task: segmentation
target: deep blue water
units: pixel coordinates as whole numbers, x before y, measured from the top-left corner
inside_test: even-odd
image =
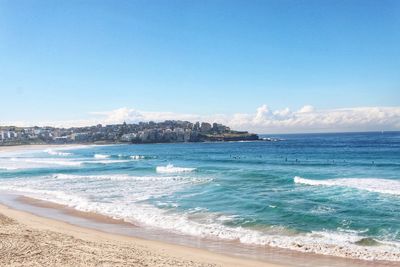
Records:
[[[368,133],[302,134],[272,136],[281,140],[276,142],[240,142],[89,146],[3,154],[0,158],[0,189],[14,192],[71,206],[79,210],[96,212],[137,223],[147,227],[159,228],[181,234],[228,240],[238,240],[244,244],[268,245],[304,251],[366,259],[400,260],[400,133],[396,132]]]

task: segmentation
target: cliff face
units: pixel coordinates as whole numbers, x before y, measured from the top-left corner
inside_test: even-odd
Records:
[[[158,129],[147,130],[134,133],[125,134],[121,137],[120,141],[124,142],[139,143],[164,143],[187,142],[196,142],[219,141],[234,141],[255,140],[259,140],[258,135],[246,132],[235,132],[230,130],[222,132],[214,132],[210,130],[206,131],[200,131],[188,129],[173,129],[175,130],[166,129],[168,130]]]

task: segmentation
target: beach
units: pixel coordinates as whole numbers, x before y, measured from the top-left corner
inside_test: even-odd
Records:
[[[287,168],[291,175],[292,168],[301,169],[303,163],[308,169],[310,164],[303,159],[288,164],[284,159],[277,163],[267,158],[267,154],[251,157],[250,153],[239,158],[228,153],[218,157],[216,162],[232,169],[228,176],[209,163],[207,158],[198,158],[198,163],[185,164],[193,148],[207,155],[218,155],[217,151],[253,151],[259,143],[228,143],[113,146],[43,145],[0,147],[0,161],[2,169],[0,175],[0,188],[2,192],[0,200],[0,266],[302,266],[350,266],[354,267],[385,266],[396,266],[399,255],[396,242],[376,241],[373,245],[355,244],[356,240],[364,240],[363,232],[357,233],[338,231],[333,235],[321,231],[304,233],[281,227],[285,222],[283,218],[272,227],[261,224],[251,227],[244,225],[232,226],[236,221],[241,222],[241,216],[230,212],[211,212],[212,206],[207,206],[200,197],[211,185],[220,191],[221,186],[230,187],[232,183],[223,184],[224,179],[230,179],[238,173],[234,166],[240,163],[251,171],[248,182],[239,176],[236,184],[250,201],[252,191],[244,191],[260,179],[254,180],[254,171],[261,161],[271,162]],[[324,182],[296,177],[287,184],[281,184],[267,194],[313,189],[312,194],[329,189],[325,194],[338,194],[343,186],[356,188],[345,192],[348,198],[355,196],[360,197],[357,190],[362,190],[362,197],[374,197],[377,193],[390,199],[397,196],[397,181],[380,179],[382,187],[369,186],[377,180],[357,179],[361,185],[354,186],[352,179],[329,179]],[[249,202],[246,206],[263,204],[267,209],[273,211],[282,203],[294,203],[292,197],[277,195],[276,199],[257,198],[255,202]],[[325,204],[309,212],[316,218],[330,216],[334,219],[333,209]],[[213,204],[226,208],[237,207],[236,212],[241,215],[241,202],[220,202],[228,195],[209,195],[220,199]],[[175,203],[182,205],[180,194],[188,195],[192,206],[182,211],[171,205]],[[326,227],[322,221],[317,221],[311,226],[315,229]],[[317,169],[329,168],[335,170],[337,166],[327,162],[326,167],[317,165]],[[171,147],[182,154],[180,161],[170,151]],[[271,149],[281,144],[275,143],[266,143],[264,149]],[[215,169],[221,177],[209,175],[209,169]],[[267,170],[259,170],[260,176],[264,177]],[[249,215],[266,216],[255,212]],[[259,184],[268,189],[271,185]],[[310,199],[311,194],[301,196]],[[301,211],[304,207],[299,205],[297,209]]]
[[[201,267],[212,266],[256,266],[275,267],[284,266],[275,264],[246,259],[242,259],[214,253],[204,250],[165,243],[120,235],[112,234],[67,223],[39,216],[26,212],[14,209],[0,204],[0,266],[189,266],[197,266]],[[0,146],[0,153],[49,149],[59,149],[75,147],[77,145],[23,145],[21,146]],[[91,218],[108,223],[117,223],[110,218],[92,214]],[[34,201],[34,199],[22,198],[21,201]]]
[[[111,234],[77,226],[62,222],[37,216],[26,212],[18,211],[0,204],[0,266],[7,266],[261,266],[272,267],[277,265],[231,257],[213,253],[203,250],[118,235]]]
[[[113,1],[107,0],[85,1],[0,1],[0,93],[0,267],[184,266],[269,267],[400,267],[400,45],[400,1],[355,0],[345,1],[161,1]]]

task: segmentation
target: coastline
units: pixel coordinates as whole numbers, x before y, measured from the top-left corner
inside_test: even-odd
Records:
[[[101,265],[110,266],[229,266],[247,267],[252,266],[285,267],[281,265],[219,254],[202,249],[179,245],[158,241],[144,239],[137,237],[115,234],[54,219],[13,208],[0,202],[0,235],[8,238],[0,238],[0,266],[39,266],[43,265],[72,266],[97,266]],[[41,144],[39,145],[28,145],[0,146],[0,153],[6,153],[47,149],[52,148],[56,149],[80,146],[79,144],[55,145]],[[109,224],[118,224],[123,225],[127,223],[104,216],[69,210],[72,216],[81,216]],[[19,201],[32,205],[36,205],[56,209],[63,209],[62,205],[37,200],[34,204],[35,199],[25,198],[21,194]],[[36,247],[36,251],[26,247],[30,245]],[[46,244],[46,248],[41,248],[39,244]],[[58,254],[53,252],[57,250]]]
[[[305,266],[356,267],[395,267],[397,262],[355,260],[331,256],[304,253],[280,249],[255,247],[249,248],[255,251],[253,255],[237,253],[236,249],[244,247],[226,243],[220,243],[213,247],[204,246],[208,241],[202,240],[200,245],[189,242],[179,243],[168,240],[166,232],[161,232],[161,238],[148,235],[148,231],[142,227],[95,213],[81,212],[65,206],[20,195],[14,195],[14,205],[3,196],[0,200],[0,236],[5,238],[0,239],[0,266],[40,266],[44,265],[67,266],[103,266],[105,257],[108,266],[221,266],[228,266],[247,267],[251,266],[270,267],[301,267]],[[39,246],[40,253],[32,255],[31,249],[23,252],[18,251],[26,246]],[[47,250],[49,245],[53,250],[62,251],[61,255],[51,253]],[[134,234],[129,233],[128,229],[135,229]],[[41,248],[39,244],[46,244],[46,248]],[[185,239],[190,238],[182,235],[180,238]],[[40,209],[44,210],[46,214],[40,213]],[[58,262],[61,256],[64,262]]]
[[[82,244],[80,240],[91,242],[102,232],[115,242],[111,250],[106,250],[107,257],[114,261],[119,257],[126,259],[127,255],[118,254],[120,250],[124,250],[126,247],[120,247],[120,238],[127,238],[129,246],[133,246],[132,250],[137,251],[136,245],[157,244],[154,246],[146,247],[143,251],[130,260],[134,263],[151,260],[150,266],[175,266],[176,264],[161,265],[157,263],[161,257],[163,264],[178,255],[186,255],[181,266],[336,266],[396,266],[396,262],[354,260],[346,258],[309,253],[303,253],[285,249],[275,249],[268,247],[263,248],[254,246],[246,247],[247,251],[236,253],[230,250],[233,245],[226,242],[219,243],[220,248],[215,250],[211,247],[203,246],[209,240],[195,240],[191,242],[175,242],[167,238],[168,232],[159,233],[159,239],[149,235],[147,229],[120,220],[116,220],[96,213],[82,212],[62,205],[26,197],[19,194],[15,201],[27,205],[22,209],[18,206],[0,200],[1,205],[7,205],[0,208],[0,213],[17,221],[16,228],[28,233],[28,238],[33,230],[42,230],[46,229],[54,232],[54,234],[42,233],[35,233],[32,238],[40,237],[39,243],[52,244],[56,246],[60,245],[59,239],[67,238],[63,236],[59,236],[67,233],[59,230],[68,226],[60,226],[59,223],[75,227],[72,231],[76,233],[81,233],[83,237],[78,234],[72,237],[76,239],[74,242],[86,248],[90,246],[90,250],[96,250],[104,246],[102,238],[101,243],[89,244]],[[72,222],[61,216],[55,218],[46,213],[37,213],[34,207],[42,207],[48,211],[52,210],[75,218],[81,217],[91,221],[105,223],[100,227],[93,227],[89,224]],[[5,152],[22,151],[76,147],[81,145],[29,145],[9,147],[6,151],[0,149],[0,153]],[[128,234],[110,231],[110,225],[120,229],[135,228],[144,233],[140,235]],[[0,232],[15,242],[18,242],[18,231]],[[164,253],[164,247],[168,247],[167,255],[152,255],[148,258],[148,251],[156,251],[159,247]],[[42,225],[49,228],[34,228],[38,225],[31,225],[32,221],[40,220]],[[61,244],[57,249],[73,253],[70,246],[65,247]],[[18,261],[24,261],[25,255],[21,254],[13,257]],[[8,252],[1,251],[1,247],[6,248],[10,243],[0,245],[0,256]],[[79,262],[69,262],[62,265],[83,265]],[[0,265],[14,265],[9,262],[0,262]],[[30,262],[25,262],[21,265],[35,265]],[[187,236],[180,236],[181,239],[191,239]],[[15,213],[20,213],[24,215],[14,217]],[[203,259],[214,259],[204,263]],[[96,262],[92,265],[98,265],[102,262]],[[79,252],[75,257],[80,259]],[[237,244],[237,248],[243,248],[239,244]],[[89,239],[84,239],[87,235],[89,235]],[[84,252],[83,258],[88,253]],[[251,255],[247,252],[252,250]],[[0,214],[0,221],[3,220]],[[96,255],[101,258],[101,254]],[[51,259],[52,255],[47,255]]]
[[[205,143],[219,143],[242,142],[271,142],[275,140],[267,140],[260,138],[259,139],[249,140],[244,140],[240,139],[238,140],[209,140],[199,141],[177,142],[148,142],[144,143],[124,142],[93,142],[71,143],[60,144],[58,143],[51,143],[29,144],[9,144],[5,145],[0,143],[0,152],[6,151],[11,150],[9,151],[22,150],[32,150],[44,148],[50,148],[48,147],[56,148],[86,146],[101,146],[124,145],[141,145],[164,144],[171,144],[169,145],[178,144],[189,144],[198,143],[196,144]]]
[[[60,266],[84,266],[113,265],[122,266],[126,265],[137,266],[254,266],[276,267],[283,266],[269,263],[233,257],[214,253],[204,250],[137,238],[107,233],[87,228],[69,224],[64,222],[38,216],[27,212],[16,210],[0,204],[0,232],[2,236],[0,250],[0,266],[30,266],[54,264]]]

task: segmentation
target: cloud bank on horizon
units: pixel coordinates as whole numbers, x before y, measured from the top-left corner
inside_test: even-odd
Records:
[[[310,105],[305,105],[300,110],[293,111],[288,108],[280,110],[273,110],[265,104],[256,109],[256,113],[238,113],[230,115],[223,114],[207,115],[187,114],[168,112],[160,112],[142,111],[125,107],[109,111],[90,113],[90,118],[86,119],[70,121],[46,122],[36,122],[35,125],[44,126],[44,125],[61,127],[86,126],[100,124],[116,124],[125,122],[130,123],[136,123],[142,121],[187,120],[193,122],[198,121],[215,122],[224,124],[229,126],[233,129],[250,131],[258,133],[285,133],[308,132],[329,132],[352,131],[363,131],[400,130],[400,107],[360,107],[331,109],[319,110]],[[31,123],[21,122],[14,122],[12,123],[1,123],[2,125],[33,126],[32,121]]]

